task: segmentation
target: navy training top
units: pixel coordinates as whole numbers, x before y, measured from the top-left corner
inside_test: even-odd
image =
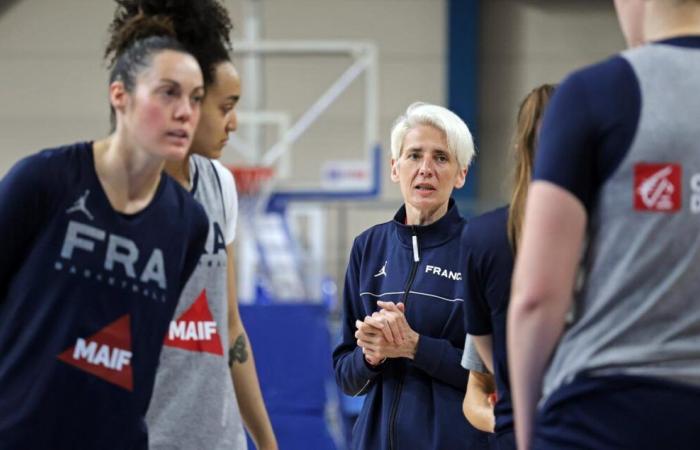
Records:
[[[0,261],[0,449],[46,449],[147,448],[147,433],[144,418],[151,394],[162,342],[181,290],[198,261],[207,234],[208,220],[200,205],[170,177],[163,175],[151,203],[133,216],[117,213],[111,206],[96,175],[91,143],[79,143],[37,153],[18,162],[0,182],[0,234],[6,239]]]
[[[502,207],[471,219],[468,223],[465,246],[469,249],[465,274],[466,294],[464,303],[467,334],[478,336],[491,334],[493,339],[493,362],[498,400],[494,409],[496,421],[494,431],[497,433],[513,427],[513,413],[508,372],[506,345],[506,325],[513,266],[513,255],[507,233],[508,207]]]

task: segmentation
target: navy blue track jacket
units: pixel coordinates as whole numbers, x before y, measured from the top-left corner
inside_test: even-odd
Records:
[[[337,382],[348,395],[368,395],[353,432],[352,449],[426,450],[437,449],[487,449],[487,435],[475,429],[463,417],[462,408],[468,373],[460,364],[465,335],[463,302],[465,297],[464,270],[467,251],[462,243],[467,221],[461,215],[451,199],[448,211],[439,221],[426,226],[406,226],[405,206],[399,210],[393,221],[374,226],[357,237],[354,242],[345,279],[342,341],[332,354]],[[378,310],[377,300],[405,303],[407,322],[420,336],[415,359],[392,358],[375,368],[368,365],[355,339],[355,322]]]

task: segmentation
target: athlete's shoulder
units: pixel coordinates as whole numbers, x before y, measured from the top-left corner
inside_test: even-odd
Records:
[[[509,206],[503,206],[474,217],[468,220],[467,229],[482,231],[500,231],[497,229],[505,229],[509,213]]]
[[[87,154],[93,149],[91,143],[87,142],[79,142],[77,143],[44,149],[25,157],[17,163],[38,170],[46,170],[52,168],[63,171],[75,167],[86,160],[91,155]]]
[[[507,225],[509,213],[509,206],[503,206],[469,219],[465,232],[465,242],[472,251],[486,252],[499,251],[510,251],[510,246],[507,233]]]
[[[5,183],[28,184],[38,191],[42,190],[47,194],[57,194],[63,191],[67,184],[87,168],[87,161],[90,157],[91,143],[81,142],[74,144],[52,148],[48,148],[27,156],[18,161],[10,170],[4,178]]]
[[[198,171],[211,174],[212,175],[216,174],[222,181],[225,179],[233,182],[233,176],[230,170],[219,161],[217,160],[207,158],[198,154],[194,154],[189,157],[192,164],[196,166]]]
[[[70,144],[45,148],[31,156],[55,162],[73,162],[79,160],[83,160],[85,157],[85,153],[92,150],[92,142],[86,141],[81,141]]]
[[[617,54],[602,61],[582,68],[575,71],[568,75],[557,89],[554,95],[574,89],[578,90],[580,94],[589,97],[595,97],[605,98],[610,95],[615,95],[620,89],[636,82],[636,78],[631,65],[627,59],[621,54]]]
[[[229,189],[235,190],[235,183],[234,178],[232,172],[219,161],[217,160],[208,160],[209,163],[218,176],[221,181],[224,190]]]
[[[190,158],[190,164],[195,167],[198,179],[196,183],[205,183],[212,187],[211,192],[217,192],[223,197],[237,196],[235,181],[233,175],[230,170],[217,160],[213,160],[199,155],[192,155]]]

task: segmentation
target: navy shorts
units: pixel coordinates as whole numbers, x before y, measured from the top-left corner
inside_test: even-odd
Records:
[[[533,449],[574,449],[619,450],[623,449],[646,450],[668,449],[679,450],[700,448],[700,389],[647,377],[627,376],[618,375],[599,377],[582,376],[555,391],[547,400],[538,414],[533,445]]]

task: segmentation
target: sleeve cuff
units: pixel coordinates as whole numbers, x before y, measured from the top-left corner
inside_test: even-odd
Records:
[[[489,322],[488,325],[481,322],[475,323],[477,321],[467,319],[466,332],[471,335],[479,336],[493,334],[492,326]]]
[[[444,351],[444,345],[441,339],[432,338],[424,335],[420,335],[414,359],[415,364],[431,374],[436,372],[443,357]]]
[[[368,363],[365,358],[360,347],[356,347],[354,357],[356,360],[356,365],[363,374],[365,376],[368,378],[373,378],[383,371],[386,366],[386,360],[377,366],[373,366]]]

